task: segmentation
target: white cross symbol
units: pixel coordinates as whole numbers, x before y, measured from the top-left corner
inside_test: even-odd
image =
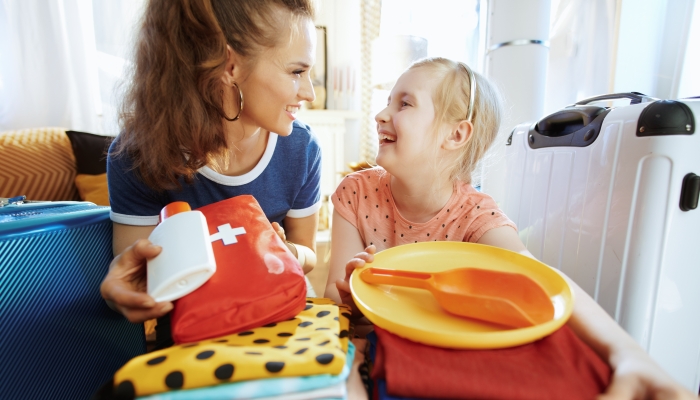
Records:
[[[237,235],[241,235],[247,233],[243,227],[232,229],[229,223],[217,227],[218,233],[211,235],[210,239],[212,243],[218,240],[222,240],[223,244],[226,245],[237,243]]]

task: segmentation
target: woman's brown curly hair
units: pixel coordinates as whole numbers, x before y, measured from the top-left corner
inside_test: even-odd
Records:
[[[313,7],[310,0],[150,0],[147,4],[138,35],[131,78],[120,111],[121,133],[114,157],[126,152],[133,162],[133,167],[147,185],[156,190],[180,188],[179,179],[191,182],[197,170],[225,151],[227,147],[222,119],[223,105],[221,77],[227,60],[227,44],[251,63],[263,49],[273,47],[280,43],[287,23],[280,18],[313,18]]]

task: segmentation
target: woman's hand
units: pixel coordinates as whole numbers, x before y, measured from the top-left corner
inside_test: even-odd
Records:
[[[287,241],[286,235],[284,230],[279,223],[275,222],[271,223],[273,229],[282,240],[293,255],[298,258],[298,254],[297,253],[298,249],[292,243],[291,245],[289,241]]]
[[[284,229],[280,224],[276,222],[271,223],[273,229],[282,240],[285,244],[288,249],[292,254],[295,258],[299,259],[298,251],[297,247],[286,239],[286,235]],[[302,264],[302,270],[305,268]],[[305,275],[308,271],[304,271]]]
[[[111,307],[122,314],[131,322],[138,323],[163,316],[173,308],[172,302],[164,302],[156,303],[154,299],[146,293],[146,261],[158,255],[162,248],[154,245],[145,239],[140,239],[127,248],[112,261],[109,272],[101,284],[101,294]]]
[[[284,242],[287,243],[286,235],[284,230],[279,223],[276,222],[272,222],[271,225],[273,229]]]
[[[682,399],[697,399],[698,397],[676,382],[669,376],[641,349],[632,349],[619,361],[613,373],[612,380],[605,393],[598,397],[598,400],[615,400],[619,399],[632,400],[654,399],[659,400]]]
[[[285,231],[278,222],[272,222],[272,228],[283,241],[294,257],[300,260],[300,264],[305,275],[312,271],[316,264],[316,255],[314,251],[307,247],[300,244],[296,244],[289,241],[287,239]],[[301,258],[299,252],[302,252]]]
[[[372,245],[366,247],[364,251],[357,254],[345,264],[345,276],[343,280],[337,280],[336,284],[342,303],[351,307],[353,317],[359,317],[363,315],[356,306],[352,297],[349,284],[353,271],[357,268],[363,267],[366,263],[370,263],[374,261],[374,255],[376,252],[376,246]]]

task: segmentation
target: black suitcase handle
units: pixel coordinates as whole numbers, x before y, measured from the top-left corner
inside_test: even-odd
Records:
[[[528,143],[531,148],[558,147],[567,146],[584,147],[589,145],[595,141],[601,129],[603,120],[612,109],[608,107],[603,107],[588,105],[591,103],[604,100],[629,99],[631,104],[654,102],[659,100],[639,92],[622,92],[596,96],[581,100],[561,110],[547,116],[532,125],[528,134]]]
[[[584,105],[567,108],[545,117],[536,123],[533,124],[528,133],[528,143],[530,147],[534,149],[548,147],[562,147],[567,146],[584,147],[589,145],[595,141],[601,128],[605,116],[610,112],[610,108]]]
[[[629,104],[639,104],[643,102],[657,100],[640,92],[623,92],[621,93],[615,93],[596,96],[581,100],[577,102],[571,106],[584,105],[597,101],[607,100],[622,99],[626,98],[631,100]]]
[[[589,125],[599,114],[605,110],[603,107],[581,107],[579,108],[569,108],[559,111],[544,118],[537,123],[537,129],[543,136],[560,136],[565,135]]]

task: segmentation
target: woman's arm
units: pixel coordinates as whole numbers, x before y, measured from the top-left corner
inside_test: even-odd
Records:
[[[146,261],[158,255],[162,249],[158,246],[154,246],[146,239],[155,227],[151,226],[143,227],[113,223],[113,250],[116,256],[110,265],[109,271],[101,285],[101,294],[111,308],[123,314],[129,321],[137,323],[162,316],[172,309],[172,302],[166,302],[156,303],[154,299],[146,293]]]
[[[661,368],[636,342],[632,337],[628,334],[582,289],[574,282],[565,276],[574,293],[575,301],[573,312],[567,324],[578,336],[613,368],[613,378],[603,398],[618,399],[656,399],[697,398],[673,380]],[[504,248],[534,258],[524,245],[515,230],[507,226],[488,230],[477,243]]]
[[[294,244],[290,249],[295,256],[298,256],[297,252],[303,251],[305,260],[302,269],[306,275],[315,267],[317,262],[316,253],[316,234],[318,227],[319,213],[317,212],[312,215],[302,218],[296,218],[286,217],[284,222],[285,226],[284,233],[286,240]]]
[[[147,239],[155,228],[157,226],[138,226],[126,225],[118,223],[113,223],[113,255],[116,256],[122,253],[125,249],[133,244],[140,239]]]

